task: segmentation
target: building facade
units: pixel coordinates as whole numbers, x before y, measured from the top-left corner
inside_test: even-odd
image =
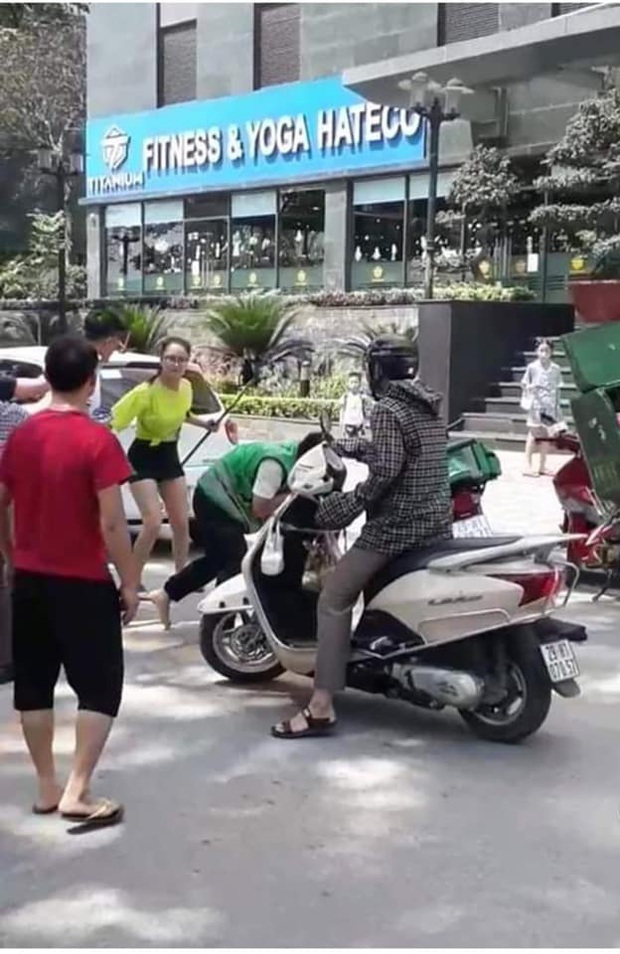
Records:
[[[465,50],[496,34],[520,37],[539,23],[576,17],[587,4],[528,3],[377,3],[338,4],[151,3],[93,4],[88,19],[86,191],[89,289],[90,297],[194,294],[274,288],[296,291],[389,287],[422,284],[427,185],[426,129],[405,104],[367,100],[346,78],[366,65],[385,64],[425,51],[439,62],[447,49]],[[495,107],[476,119],[448,123],[442,128],[439,183],[440,209],[456,169],[478,141],[501,145],[533,180],[541,156],[562,135],[578,104],[602,86],[602,74],[583,68],[579,71],[549,70],[493,89]],[[529,282],[549,299],[562,297],[571,258],[569,249],[538,256],[541,238],[528,228],[526,207],[510,224],[493,254],[497,277]],[[446,260],[464,239],[447,233],[442,239]]]

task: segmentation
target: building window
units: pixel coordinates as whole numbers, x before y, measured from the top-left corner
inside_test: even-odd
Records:
[[[593,6],[592,0],[589,2],[552,3],[552,17],[560,16],[572,13],[584,8]]]
[[[198,294],[206,292],[226,292],[229,286],[229,211],[230,205],[229,194],[218,194],[210,196],[199,196],[187,199],[185,203],[185,253],[186,289]]]
[[[165,294],[183,292],[183,246],[184,242],[183,219],[183,202],[178,200],[145,203],[144,209],[144,293],[149,294]]]
[[[352,288],[403,286],[404,281],[403,256],[403,246],[405,207],[405,177],[390,179],[374,179],[355,182],[353,189],[353,259],[351,273]]]
[[[276,191],[267,192],[244,193],[232,196],[231,246],[230,250],[231,272],[231,287],[233,291],[276,288],[276,250],[275,246],[276,226]]]
[[[183,23],[167,27],[160,26],[158,32],[159,49],[158,56],[158,106],[164,106],[196,99],[197,54],[196,49],[196,25],[195,21]]]
[[[280,190],[279,243],[279,274],[278,287],[287,290],[317,289],[323,287],[325,192],[318,188],[299,191]]]
[[[300,15],[301,5],[296,3],[288,4],[268,3],[270,4],[256,4],[254,8],[254,30],[255,72],[254,83],[255,89],[297,81],[300,79]]]
[[[407,266],[406,281],[408,285],[416,286],[423,285],[426,244],[427,213],[428,201],[428,172],[423,172],[409,177],[408,191],[407,240]],[[455,171],[441,171],[438,176],[436,210],[439,219],[436,224],[435,263],[437,272],[443,276],[460,276],[462,271],[461,254],[461,234],[460,225],[452,222],[442,222],[440,214],[447,210],[446,196],[449,194]]]
[[[141,204],[137,203],[110,205],[105,209],[105,288],[108,295],[142,294]]]
[[[439,46],[461,41],[470,40],[493,34],[499,31],[499,3],[460,3],[448,2],[439,5]]]

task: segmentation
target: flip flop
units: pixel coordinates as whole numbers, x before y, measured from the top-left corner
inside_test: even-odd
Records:
[[[89,815],[85,815],[81,813],[71,813],[67,812],[61,813],[61,817],[67,821],[72,821],[78,824],[68,829],[68,833],[75,834],[81,834],[96,829],[113,826],[121,823],[124,817],[124,807],[107,799],[103,799],[99,804],[96,810]]]
[[[320,718],[314,717],[308,708],[304,708],[301,713],[305,718],[307,725],[305,729],[298,730],[294,730],[291,725],[291,720],[287,720],[277,725],[271,727],[271,732],[272,736],[278,739],[294,739],[325,736],[331,734],[335,728],[337,720],[330,718]]]
[[[32,813],[38,816],[42,816],[54,814],[58,809],[58,804],[51,806],[47,808],[42,808],[36,805],[32,805]]]

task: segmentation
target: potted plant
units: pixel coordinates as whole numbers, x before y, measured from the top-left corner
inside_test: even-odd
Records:
[[[548,153],[546,159],[550,172],[536,184],[545,193],[546,201],[531,214],[533,224],[567,235],[583,264],[590,263],[583,276],[571,278],[568,288],[579,320],[584,323],[597,323],[620,320],[620,150],[620,92],[615,87],[581,104],[575,116],[569,121],[564,136]]]

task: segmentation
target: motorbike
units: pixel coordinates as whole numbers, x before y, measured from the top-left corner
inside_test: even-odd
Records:
[[[583,454],[579,437],[572,432],[566,431],[547,441],[561,451],[568,451],[573,455],[557,472],[553,479],[553,486],[563,512],[561,528],[564,533],[574,537],[567,542],[567,561],[582,570],[603,571],[605,575],[604,580],[593,600],[598,600],[620,576],[620,518],[615,510],[599,499],[593,488],[589,471]]]
[[[572,643],[587,640],[585,628],[556,620],[552,615],[566,586],[566,565],[553,555],[565,538],[564,534],[535,537],[458,537],[395,557],[370,583],[355,610],[346,685],[434,711],[453,706],[476,736],[495,742],[517,743],[538,730],[547,717],[554,692],[566,698],[579,695],[579,667]],[[202,603],[202,652],[214,669],[236,683],[263,682],[287,671],[311,677],[316,659],[316,608],[322,582],[341,554],[338,532],[316,528],[315,517],[321,496],[344,487],[347,469],[324,427],[324,441],[301,458],[289,474],[289,495],[258,533],[243,562],[243,591],[235,578],[217,588],[217,615],[209,596]]]

